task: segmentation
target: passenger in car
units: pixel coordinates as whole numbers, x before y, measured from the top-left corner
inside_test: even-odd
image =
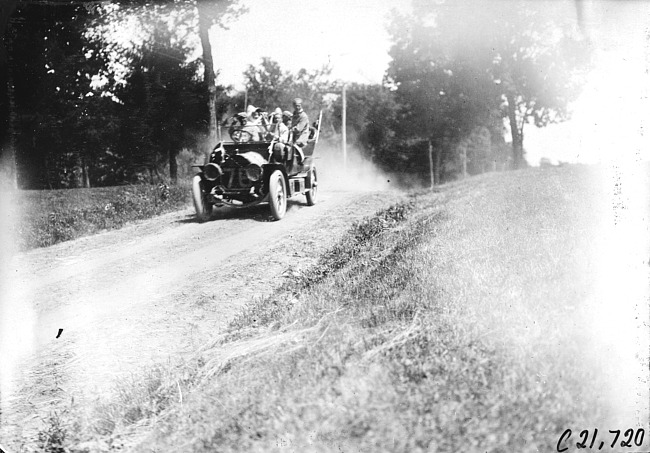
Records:
[[[306,144],[309,138],[310,126],[308,117],[302,106],[302,99],[296,98],[293,102],[294,111],[292,118],[291,128],[293,135],[293,148],[298,152],[298,163],[301,164],[304,160],[304,154],[302,149]]]
[[[257,125],[262,124],[262,110],[261,108],[257,108],[252,105],[249,105],[246,112],[248,116],[248,123],[251,125]]]
[[[280,108],[276,108],[273,113],[271,118],[271,122],[268,128],[269,132],[267,138],[278,141],[273,144],[272,155],[274,161],[281,162],[283,159],[286,147],[289,140],[289,129],[286,124],[283,123],[282,112]]]
[[[288,111],[283,111],[282,114],[282,121],[285,126],[287,126],[287,128],[288,130],[291,126],[292,113]]]
[[[287,143],[289,139],[289,128],[283,123],[282,119],[282,112],[280,108],[276,108],[273,113],[271,119],[271,123],[268,129],[274,139],[282,143]]]

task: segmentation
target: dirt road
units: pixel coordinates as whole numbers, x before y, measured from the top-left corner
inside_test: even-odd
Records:
[[[27,437],[31,429],[53,409],[63,407],[73,399],[77,405],[99,396],[108,397],[116,382],[137,374],[153,364],[177,360],[190,353],[221,331],[246,303],[270,293],[288,275],[314,263],[320,252],[332,245],[351,224],[400,198],[398,192],[369,191],[365,192],[320,192],[317,206],[307,207],[302,196],[290,201],[286,217],[281,222],[271,222],[267,205],[243,211],[219,210],[207,223],[196,223],[192,210],[170,214],[122,229],[14,256],[7,268],[10,274],[2,293],[4,342],[2,366],[2,437],[15,439]]]

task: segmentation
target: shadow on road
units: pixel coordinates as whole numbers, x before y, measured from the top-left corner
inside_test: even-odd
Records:
[[[243,220],[248,219],[259,222],[270,222],[275,221],[271,215],[269,205],[265,203],[257,205],[243,208],[236,208],[225,206],[218,208],[213,208],[212,215],[204,222],[209,222],[219,220]],[[294,212],[307,206],[305,200],[287,200],[287,214]],[[202,223],[193,213],[185,218],[176,221],[175,223],[187,224],[190,223]]]

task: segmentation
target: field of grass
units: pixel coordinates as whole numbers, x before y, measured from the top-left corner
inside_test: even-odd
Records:
[[[554,452],[564,430],[573,429],[575,445],[579,430],[636,428],[611,425],[613,407],[593,356],[597,355],[589,329],[579,328],[587,317],[595,283],[593,246],[603,239],[593,232],[603,214],[590,170],[576,166],[485,175],[414,195],[353,227],[314,267],[293,278],[268,298],[252,301],[223,334],[177,366],[162,366],[129,383],[122,383],[115,398],[82,413],[74,409],[44,430],[39,443],[46,450],[50,441],[71,451],[110,451],[257,452],[312,451],[389,452]]]
[[[12,200],[10,217],[9,232],[19,250],[50,246],[62,242],[97,233],[103,230],[117,229],[130,222],[149,218],[188,207],[192,203],[189,185],[170,186],[168,196],[161,196],[161,190],[155,185],[135,185],[101,188],[33,191],[19,191],[14,193],[16,199]]]

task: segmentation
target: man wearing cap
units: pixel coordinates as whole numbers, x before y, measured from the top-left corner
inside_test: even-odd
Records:
[[[309,120],[307,115],[302,108],[302,100],[299,98],[295,98],[293,102],[294,111],[293,113],[292,120],[293,146],[295,150],[297,150],[299,157],[298,163],[301,164],[304,160],[304,155],[302,149],[307,142],[310,130],[309,127]]]

